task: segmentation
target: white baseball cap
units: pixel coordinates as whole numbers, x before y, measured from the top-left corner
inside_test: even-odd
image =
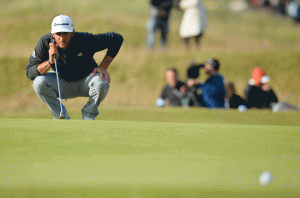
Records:
[[[73,32],[74,28],[73,22],[71,18],[65,15],[59,15],[54,18],[52,22],[52,28],[51,33],[64,32]]]

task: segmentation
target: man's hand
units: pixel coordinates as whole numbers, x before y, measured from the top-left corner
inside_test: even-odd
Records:
[[[271,90],[271,86],[267,83],[265,84],[263,84],[261,88],[263,91],[268,92]]]
[[[107,71],[108,66],[109,66],[113,59],[113,57],[107,56],[106,55],[98,67],[94,69],[93,74],[93,75],[97,75],[95,74],[98,73],[100,74],[100,80],[104,79],[103,78],[103,74],[105,76],[106,80],[106,84],[109,84],[110,82],[110,77]]]
[[[110,76],[106,69],[104,67],[100,67],[100,66],[96,68],[95,68],[93,72],[93,75],[96,75],[98,72],[100,75],[100,80],[103,80],[103,75],[105,78],[105,80],[106,84],[110,84]]]
[[[193,87],[194,85],[198,85],[199,84],[197,80],[198,79],[189,79],[187,83],[188,88],[189,87]]]
[[[159,8],[157,13],[156,18],[159,20],[162,18],[165,13],[165,11]]]
[[[180,87],[179,91],[183,94],[187,93],[187,87],[184,85]]]
[[[54,58],[54,54],[56,55],[56,59],[58,59],[59,54],[58,53],[58,44],[49,43],[50,49],[48,50],[49,56],[49,61],[52,65],[53,64],[55,63]]]

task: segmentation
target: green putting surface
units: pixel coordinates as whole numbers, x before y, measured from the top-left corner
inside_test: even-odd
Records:
[[[300,169],[299,126],[282,126],[234,124],[180,123],[170,122],[114,121],[98,120],[94,121],[38,119],[18,119],[4,118],[0,120],[1,133],[0,153],[1,157],[0,166],[0,197],[197,197],[201,196],[208,197],[298,197],[300,190],[299,183]],[[270,171],[274,177],[271,183],[265,186],[260,185],[259,176],[265,171]]]

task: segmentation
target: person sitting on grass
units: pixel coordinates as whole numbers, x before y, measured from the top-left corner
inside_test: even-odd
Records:
[[[272,89],[269,83],[270,81],[270,77],[266,75],[265,71],[259,67],[255,67],[253,70],[252,74],[252,78],[250,79],[246,88],[244,91],[246,103],[247,108],[250,108],[254,107],[260,109],[264,108],[271,109],[271,104],[273,103],[277,103],[278,99],[276,95]]]
[[[233,82],[231,81],[226,81],[225,84],[226,93],[225,102],[225,107],[228,108],[232,108],[236,109],[241,105],[246,105],[246,103],[244,99],[238,95],[236,93],[235,87]]]
[[[204,66],[205,71],[208,76],[208,78],[204,84],[199,84],[199,88],[201,88],[202,96],[202,103],[203,107],[212,108],[225,108],[225,96],[226,94],[224,84],[223,76],[218,72],[220,67],[219,61],[215,59],[210,59],[208,60],[207,60]]]
[[[195,64],[194,60],[192,60],[188,67],[186,72],[187,74],[187,78],[186,82],[188,90],[187,93],[188,106],[191,107],[201,107],[202,105],[202,99],[201,90],[199,87],[199,83],[198,79],[200,75],[200,68],[204,68],[204,64]]]
[[[184,99],[187,91],[187,87],[186,86],[183,82],[179,81],[177,69],[173,68],[169,68],[165,73],[165,75],[167,83],[168,84],[163,87],[160,97],[160,99],[165,100],[167,100],[170,106],[182,106],[182,99]]]

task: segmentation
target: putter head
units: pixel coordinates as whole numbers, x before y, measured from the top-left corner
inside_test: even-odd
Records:
[[[61,111],[59,118],[60,119],[65,119],[65,118],[62,114],[62,113]]]

